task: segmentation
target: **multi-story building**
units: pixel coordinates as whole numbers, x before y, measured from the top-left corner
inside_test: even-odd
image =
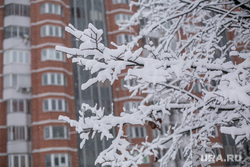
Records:
[[[130,9],[129,4],[130,0],[105,0],[107,24],[107,30],[109,42],[114,42],[119,45],[121,45],[131,41],[133,36],[139,33],[139,26],[134,27],[134,31],[120,30],[118,26],[128,22],[131,17],[136,10],[135,8]],[[118,80],[116,80],[112,86],[113,90],[113,96],[114,110],[116,115],[120,115],[121,111],[127,112],[131,112],[132,108],[136,109],[139,105],[140,101],[146,96],[142,94],[138,94],[130,98],[131,94],[126,86],[134,86],[138,83],[136,79],[126,79],[124,78],[126,74],[128,69],[126,69],[118,76]],[[139,144],[143,141],[145,141],[145,136],[148,136],[151,141],[153,137],[153,132],[149,126],[129,126],[129,124],[126,128],[126,134],[131,142],[135,144]],[[153,159],[149,157],[146,157],[142,160],[144,161],[142,166],[146,167],[148,166],[152,167]],[[113,46],[109,43],[109,48],[113,48],[116,46]]]
[[[50,0],[4,0],[0,2],[0,64],[0,85],[1,89],[0,96],[0,106],[1,110],[0,123],[0,167],[6,167],[57,166],[78,166],[77,155],[77,145],[76,134],[73,128],[70,128],[68,124],[58,120],[58,115],[65,115],[75,119],[74,94],[74,90],[72,66],[70,60],[66,59],[65,55],[54,50],[55,46],[60,45],[71,46],[70,36],[64,32],[64,28],[70,21],[70,5],[68,0],[62,0],[58,1]]]
[[[111,113],[112,109],[112,91],[111,86],[108,82],[95,84],[83,91],[81,89],[81,84],[84,83],[94,75],[97,74],[91,74],[90,71],[83,71],[82,67],[74,63],[73,68],[75,88],[75,96],[76,114],[78,118],[78,112],[81,108],[81,104],[84,103],[88,104],[93,107],[96,103],[98,107],[105,107],[105,114]],[[103,35],[103,42],[107,47],[108,41],[106,27],[105,7],[104,0],[74,0],[70,1],[71,5],[71,21],[74,26],[79,30],[83,30],[87,28],[89,23],[91,23],[99,29],[103,29],[104,34]],[[86,141],[86,142],[83,148],[78,150],[79,156],[79,166],[100,166],[100,164],[94,165],[95,160],[101,151],[109,146],[110,141],[107,141],[104,139],[100,141],[100,137],[98,134],[94,139]],[[78,47],[80,43],[73,37],[72,42],[73,47]],[[79,144],[81,142],[79,138]]]

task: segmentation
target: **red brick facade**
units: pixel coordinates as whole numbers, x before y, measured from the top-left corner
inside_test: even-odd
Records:
[[[70,127],[68,124],[58,120],[59,115],[63,115],[75,120],[74,88],[72,66],[71,60],[67,59],[65,54],[64,61],[60,61],[49,59],[43,62],[41,58],[42,49],[55,49],[56,44],[57,45],[71,46],[71,39],[69,34],[64,32],[64,27],[70,23],[70,0],[64,0],[59,1],[49,0],[44,0],[40,1],[36,0],[32,0],[10,1],[6,0],[4,1],[0,1],[0,63],[0,87],[1,91],[0,96],[0,109],[1,113],[0,120],[0,167],[12,167],[17,162],[12,162],[11,156],[23,155],[31,157],[29,163],[25,162],[25,166],[30,167],[30,165],[36,167],[45,167],[46,160],[46,156],[50,155],[61,156],[65,154],[69,155],[71,167],[78,167],[78,148],[75,129]],[[6,101],[10,100],[3,97],[3,78],[4,62],[3,57],[5,51],[4,48],[4,29],[7,21],[5,14],[4,15],[5,6],[12,4],[29,6],[30,12],[30,16],[25,18],[30,20],[29,30],[30,32],[28,41],[30,45],[30,68],[31,94],[30,99],[31,103],[30,112],[26,116],[31,118],[30,123],[27,123],[31,130],[31,139],[23,142],[31,143],[31,148],[30,152],[9,152],[9,148],[8,134],[7,130],[10,125],[7,120],[8,117]],[[45,138],[45,127],[52,127],[55,126],[59,126],[68,127],[68,136],[70,137],[57,139],[49,138],[50,139]],[[62,85],[50,84],[52,85],[43,85],[42,76],[46,73],[59,73],[66,77],[66,83]],[[67,108],[63,111],[44,111],[44,99],[62,99],[61,103],[67,101],[67,104],[60,104]],[[53,36],[49,35],[44,37],[40,37],[42,32],[41,27],[45,25],[60,26],[63,34],[62,37]],[[45,9],[48,10],[54,10],[53,12],[48,12],[42,13],[41,5],[46,4],[53,4]],[[23,23],[10,23],[14,26],[22,26]],[[23,20],[22,16],[14,14],[8,17],[19,17]],[[65,157],[59,159],[59,163],[64,163]],[[62,14],[54,14],[56,10],[61,10]],[[18,48],[12,47],[11,50],[21,50]],[[56,5],[60,5],[60,9],[55,7]],[[19,163],[21,162],[21,158],[19,156]],[[53,33],[58,33],[56,29]],[[19,70],[15,72],[19,75]],[[25,94],[24,98],[28,96]],[[60,82],[63,82],[61,78]]]

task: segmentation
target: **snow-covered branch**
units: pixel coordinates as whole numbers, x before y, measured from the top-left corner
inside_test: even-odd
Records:
[[[72,26],[66,27],[66,31],[73,35],[82,43],[79,48],[69,48],[57,45],[57,50],[67,53],[68,58],[72,58],[72,62],[82,66],[84,70],[89,70],[95,76],[82,85],[83,90],[97,82],[104,82],[108,80],[112,85],[123,71],[127,69],[125,80],[136,79],[138,84],[134,86],[128,86],[132,97],[139,94],[146,95],[138,108],[129,113],[121,111],[115,111],[121,115],[104,115],[102,109],[83,104],[78,121],[61,116],[60,118],[75,127],[82,140],[81,148],[86,141],[100,133],[102,138],[113,139],[112,144],[98,156],[96,163],[114,166],[136,166],[142,163],[143,157],[152,156],[163,166],[175,158],[179,148],[184,147],[186,158],[184,166],[205,165],[198,160],[202,154],[212,151],[211,147],[217,147],[210,139],[214,137],[211,132],[218,127],[223,133],[232,135],[237,144],[250,139],[249,127],[250,94],[250,55],[249,51],[250,27],[249,0],[239,0],[235,1],[225,0],[163,0],[139,0],[130,4],[138,6],[138,10],[131,19],[128,25],[121,25],[125,28],[138,24],[142,21],[147,22],[141,28],[139,35],[125,45],[115,45],[115,49],[107,48],[102,42],[102,31],[89,24],[88,28],[83,31],[79,31]],[[169,124],[169,129],[167,133],[152,140],[146,140],[139,145],[134,145],[130,143],[124,130],[125,126],[142,125],[149,125],[152,129],[156,128],[161,129],[162,124]],[[148,43],[138,48],[138,42],[142,39],[147,39]],[[111,134],[111,128],[118,128],[118,135]],[[155,45],[150,39],[157,37],[159,44]],[[92,112],[92,116],[88,117],[84,114],[87,110]],[[171,121],[169,117],[179,117]],[[159,157],[159,152],[164,152],[163,156]]]

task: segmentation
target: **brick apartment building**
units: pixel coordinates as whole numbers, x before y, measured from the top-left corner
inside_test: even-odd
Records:
[[[0,98],[0,108],[1,112],[0,121],[0,167],[6,167],[55,166],[78,166],[77,155],[77,143],[75,130],[57,119],[59,115],[65,115],[75,119],[73,72],[71,60],[66,59],[65,55],[54,50],[55,46],[60,45],[71,46],[70,35],[64,32],[64,28],[70,21],[70,8],[68,0],[55,1],[51,0],[20,0],[16,1],[12,0],[4,0],[0,2],[0,74],[0,83],[1,87]]]
[[[134,27],[134,32],[126,30],[120,30],[119,25],[127,22],[131,17],[136,9],[134,7],[131,12],[129,5],[130,0],[105,0],[106,11],[107,25],[107,32],[109,41],[109,48],[115,48],[110,43],[112,41],[119,45],[126,43],[131,41],[133,36],[137,35],[139,31],[139,26]],[[140,105],[140,101],[146,96],[142,94],[138,94],[131,98],[130,97],[131,94],[125,86],[135,86],[137,83],[136,79],[129,79],[125,80],[124,77],[126,74],[128,69],[126,69],[118,76],[118,80],[116,80],[112,86],[113,94],[113,101],[115,114],[118,115],[125,109],[125,112],[130,112],[132,108],[136,108]],[[145,140],[146,134],[149,138],[151,141],[153,137],[153,132],[149,126],[131,126],[127,125],[126,128],[126,134],[131,143],[135,144],[139,144]],[[153,161],[152,157],[145,157],[143,160],[143,165],[139,166],[147,167],[151,167],[154,161]]]

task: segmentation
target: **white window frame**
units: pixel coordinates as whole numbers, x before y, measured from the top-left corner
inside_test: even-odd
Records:
[[[138,109],[139,105],[140,107],[140,102],[136,101],[129,101],[131,102],[126,102],[123,104],[123,108],[125,113],[130,113],[134,110]]]
[[[42,85],[45,86],[51,85],[60,86],[66,86],[66,75],[62,73],[45,73],[43,74],[42,75]]]
[[[69,139],[69,128],[66,126],[48,126],[44,127],[44,138],[45,140],[58,139]],[[63,128],[64,134],[64,136],[62,137],[54,137],[53,134],[53,127],[58,127]]]
[[[50,98],[48,99],[44,99],[43,102],[43,111],[46,112],[67,112],[68,110],[68,104],[67,100],[63,99],[60,99]],[[53,107],[53,102],[55,102],[55,110]],[[59,103],[60,105],[60,102],[62,106],[60,107]],[[46,107],[47,104],[47,109]]]
[[[63,10],[61,5],[52,3],[44,3],[40,5],[40,13],[43,14],[50,14],[63,15]],[[50,9],[51,7],[51,11]]]
[[[120,34],[116,36],[116,40],[118,45],[121,45],[126,43],[127,42],[128,42],[132,41],[133,35],[129,34]]]
[[[30,51],[18,50],[8,50],[4,52],[4,62],[5,66],[7,64],[15,63],[20,64],[30,64]]]
[[[129,19],[130,21],[131,15],[127,14],[116,14],[115,17],[115,23],[118,25],[128,23]]]
[[[29,113],[29,100],[27,99],[10,99],[8,100],[7,101],[7,112],[10,113],[22,112],[23,113]],[[14,106],[13,108],[15,101],[17,101],[17,105],[18,111],[14,111]],[[21,103],[24,103],[22,104],[23,106],[23,111],[21,111]]]
[[[31,164],[30,161],[30,156],[26,154],[16,154],[12,155],[9,155],[8,158],[8,167],[22,167],[21,164],[21,160],[22,158],[20,157],[24,157],[25,163],[25,167],[31,167],[30,164]],[[15,166],[14,161],[15,157],[19,158],[18,159],[18,166]]]
[[[63,31],[61,26],[51,25],[43,25],[45,26],[41,26],[41,37],[61,37],[61,39],[64,35],[63,36]]]
[[[29,131],[27,126],[10,126],[7,128],[8,132],[8,141],[26,141],[28,140],[30,136]],[[14,139],[14,132],[15,134],[16,137]]]
[[[65,54],[59,51],[54,50],[56,49],[49,48],[45,48],[47,49],[42,49],[41,52],[41,61],[60,61],[65,62]]]
[[[71,167],[71,158],[70,154],[46,154],[45,157],[45,167]],[[46,166],[46,158],[49,157],[50,161],[50,166]],[[55,163],[55,158],[58,157],[59,161],[58,159],[59,164],[57,166]],[[64,157],[65,159],[65,163],[63,164],[62,165],[61,158]]]
[[[135,78],[127,80],[125,80],[124,78],[120,81],[122,82],[121,85],[123,90],[129,89],[126,87],[126,85],[132,87],[136,86],[137,85],[138,85],[137,79]]]

